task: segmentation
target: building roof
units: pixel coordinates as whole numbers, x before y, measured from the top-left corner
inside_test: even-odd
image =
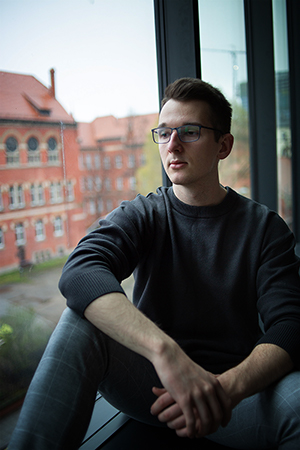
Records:
[[[52,93],[55,91],[54,86],[47,88],[33,76],[0,71],[0,119],[25,120],[44,122],[53,122],[74,123],[73,117],[67,113],[61,105],[56,99]]]
[[[78,122],[78,134],[80,146],[85,148],[96,147],[105,142],[118,140],[119,141],[135,144],[143,144],[146,136],[151,129],[156,126],[158,118],[158,113],[157,113],[127,117],[118,119],[113,116],[98,117],[91,123]]]

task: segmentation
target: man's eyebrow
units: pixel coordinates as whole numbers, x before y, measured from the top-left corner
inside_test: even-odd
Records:
[[[202,126],[199,122],[198,122],[188,121],[186,122],[179,126],[193,125]],[[167,127],[166,123],[160,123],[162,124],[158,124],[157,128],[166,127]],[[171,128],[170,126],[169,128]]]

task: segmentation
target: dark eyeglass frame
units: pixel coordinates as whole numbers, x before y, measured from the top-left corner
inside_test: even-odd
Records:
[[[201,133],[201,128],[217,131],[222,135],[225,134],[220,130],[211,127],[207,127],[202,125],[188,124],[178,127],[158,127],[151,130],[154,143],[159,144],[164,144],[170,142],[173,131],[176,130],[180,141],[184,143],[188,143],[197,141],[200,137]],[[186,128],[188,126],[192,126],[198,128],[198,137],[194,139],[190,140],[183,140],[181,136],[181,132],[179,130]],[[170,130],[170,134],[168,139],[164,140],[164,142],[158,142],[154,137],[158,134],[158,130],[165,130]]]

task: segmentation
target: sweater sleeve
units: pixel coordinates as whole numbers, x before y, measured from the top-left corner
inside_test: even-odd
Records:
[[[83,238],[69,257],[64,267],[59,284],[59,288],[67,300],[67,305],[82,316],[87,306],[94,300],[103,295],[113,292],[124,292],[120,284],[122,280],[131,275],[137,263],[142,252],[142,247],[147,241],[141,236],[144,221],[142,215],[130,202],[125,202],[120,207],[108,216],[106,220],[100,221],[100,227]]]
[[[288,352],[297,368],[300,368],[300,294],[299,261],[294,251],[294,236],[281,218],[275,214],[271,212],[265,235],[261,253],[261,260],[257,277],[258,309],[264,325],[264,334],[257,344],[266,343],[275,344]]]

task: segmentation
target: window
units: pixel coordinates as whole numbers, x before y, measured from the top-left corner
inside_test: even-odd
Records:
[[[136,190],[136,178],[134,177],[130,177],[129,180],[130,189],[134,191]]]
[[[100,213],[102,213],[104,208],[103,204],[103,200],[101,198],[97,200],[97,209],[98,213],[102,214]]]
[[[63,200],[63,191],[62,184],[59,180],[58,182],[51,182],[50,185],[50,203],[61,203]]]
[[[135,155],[132,154],[128,156],[128,168],[134,168],[135,166]]]
[[[2,190],[0,187],[0,210],[1,212],[4,208],[3,199]]]
[[[33,184],[31,184],[30,188],[31,204],[33,206],[37,205],[38,201],[37,203],[36,192],[36,186]]]
[[[42,184],[37,184],[39,185],[33,184],[31,184],[30,189],[31,202],[31,206],[36,206],[43,205],[44,203],[44,190]]]
[[[250,196],[250,168],[248,118],[248,85],[246,55],[243,0],[199,0],[200,36],[201,65],[202,79],[221,89],[223,93],[233,106],[232,133],[235,137],[234,147],[229,157],[219,163],[221,184],[228,185],[245,196]],[[223,33],[224,20],[228,24],[227,33]]]
[[[25,231],[24,224],[22,223],[17,223],[15,226],[15,234],[16,244],[17,246],[24,245],[26,242]]]
[[[93,177],[88,177],[87,180],[87,189],[88,191],[92,191],[93,189]]]
[[[74,200],[75,199],[73,183],[71,180],[68,180],[66,186],[66,198],[69,202]]]
[[[13,137],[8,137],[5,143],[6,151],[6,161],[7,165],[15,165],[19,163],[19,157],[18,144],[17,140]]]
[[[3,229],[4,228],[0,227],[0,249],[4,248],[5,244],[4,246],[4,234]]]
[[[121,169],[123,167],[123,163],[122,156],[120,155],[116,155],[115,160],[115,166],[117,169]]]
[[[118,179],[117,177],[116,183],[116,187],[118,191],[122,191],[124,187],[123,179],[124,178],[120,177]]]
[[[109,118],[104,131],[105,136],[111,133],[112,142],[102,141],[102,134],[91,134],[88,144],[77,151],[77,144],[81,145],[79,131],[81,123],[91,124],[98,117],[124,118],[140,106],[137,115],[151,113],[158,110],[153,4],[153,0],[118,2],[118,8],[112,8],[113,2],[86,1],[78,3],[78,7],[57,1],[50,10],[43,2],[33,0],[32,10],[39,9],[40,17],[48,17],[50,23],[56,23],[55,31],[50,42],[47,36],[50,30],[22,3],[7,2],[8,7],[3,11],[4,35],[9,35],[11,17],[14,17],[14,27],[21,30],[25,22],[28,26],[21,39],[7,39],[1,61],[1,70],[26,76],[32,85],[44,84],[46,93],[43,98],[35,89],[22,92],[20,97],[27,106],[27,114],[38,119],[9,122],[0,132],[0,143],[2,147],[3,170],[9,170],[9,174],[1,179],[4,205],[14,223],[21,223],[23,228],[7,224],[7,231],[2,227],[5,237],[5,246],[1,251],[1,266],[18,265],[19,261],[16,256],[15,234],[21,235],[19,241],[21,246],[26,242],[26,258],[39,264],[47,260],[47,250],[52,257],[67,256],[89,227],[96,226],[96,215],[103,215],[116,206],[114,189],[117,176],[109,171],[115,168],[115,156],[122,146],[126,152],[126,142],[113,141],[122,128],[122,120],[117,120],[117,128],[111,127]],[[15,351],[15,340],[11,358],[16,363],[7,381],[10,391],[4,386],[0,407],[14,401],[16,393],[22,395],[28,385],[19,387],[18,380],[23,382],[21,360]],[[48,88],[51,83],[50,66],[33,63],[44,59],[51,63],[53,55],[63,63],[57,63],[56,78],[56,101],[48,101]],[[110,45],[104,46],[100,57],[91,48],[105,35]],[[22,329],[32,329],[31,324],[26,318],[20,326],[14,328],[15,335],[22,336]],[[75,124],[59,122],[59,116],[64,117],[64,111],[74,116]],[[61,42],[67,31],[70,52],[56,43]],[[127,163],[127,155],[118,159],[119,175]],[[44,344],[38,331],[33,338],[42,348]],[[142,53],[139,59],[124,57],[129,52],[138,55],[142,48]],[[106,192],[104,197],[100,196],[104,187],[104,179],[110,177],[105,186],[111,192]],[[30,307],[32,302],[22,299],[22,310]],[[23,358],[31,364],[30,355],[27,348]],[[25,364],[26,383],[32,373]],[[6,433],[4,420],[0,418],[0,430]],[[80,70],[75,70],[79,60],[84,61]],[[42,297],[42,289],[36,289],[36,295]],[[19,190],[16,186],[23,186],[24,198]],[[122,34],[122,39],[116,38],[116,30]],[[84,86],[84,95],[80,94],[79,86]],[[78,34],[78,19],[83,32]],[[80,96],[84,99],[85,106],[80,105]],[[112,90],[108,84],[111,80],[115,86]],[[58,279],[53,288],[56,296]],[[21,53],[23,58],[10,58]],[[41,315],[47,319],[45,307]],[[118,70],[121,66],[123,70],[121,78]],[[26,209],[19,210],[26,201]],[[16,171],[12,170],[18,165],[22,166]],[[99,89],[100,84],[108,89]],[[34,312],[39,317],[40,311]],[[10,252],[10,260],[6,257]],[[4,448],[8,442],[3,442]]]
[[[89,213],[90,215],[94,215],[96,212],[96,205],[94,200],[90,199],[89,202]]]
[[[27,143],[28,149],[28,163],[31,164],[39,163],[40,162],[39,145],[38,140],[34,137],[30,137]]]
[[[35,226],[35,237],[36,241],[41,241],[45,239],[46,238],[45,234],[45,230],[43,221],[44,220],[40,219],[36,221]]]
[[[37,191],[38,203],[39,205],[43,205],[45,203],[44,194],[44,189],[41,183],[37,186]]]
[[[104,158],[104,168],[105,170],[109,170],[111,166],[110,157],[106,156]]]
[[[284,0],[273,0],[273,22],[274,44],[274,57],[275,77],[276,99],[276,117],[277,139],[277,162],[278,184],[278,209],[279,213],[292,228],[292,170],[292,155],[291,134],[290,111],[290,97],[289,74],[288,47],[287,35],[286,4]]]
[[[102,186],[102,182],[100,177],[98,176],[96,177],[95,178],[95,187],[96,191],[100,192],[99,191],[101,190]]]
[[[14,185],[9,188],[9,205],[10,209],[14,209],[23,208],[25,205],[23,189],[24,188],[20,185]]]
[[[63,222],[61,217],[60,216],[56,216],[54,220],[54,236],[57,237],[62,236],[64,234],[63,231]]]
[[[92,159],[90,154],[87,154],[86,157],[86,168],[89,170],[93,169],[92,168]]]
[[[59,160],[58,147],[57,142],[55,138],[52,137],[48,139],[48,161],[49,163],[58,161]]]

